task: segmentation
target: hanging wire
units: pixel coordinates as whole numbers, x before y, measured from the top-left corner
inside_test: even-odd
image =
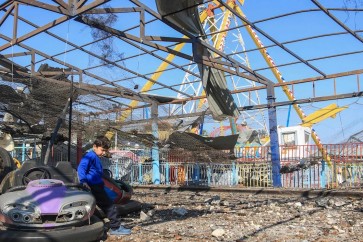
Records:
[[[341,116],[341,112],[338,113],[340,124],[340,125],[342,133],[343,139],[345,139],[345,135],[343,125]],[[337,98],[336,100],[337,106],[339,106],[339,102]]]
[[[343,137],[343,139],[345,139],[345,135],[343,126],[342,121],[341,115],[340,112],[338,114],[339,116],[341,128]]]
[[[143,39],[140,39],[138,51],[137,60],[137,71],[135,72],[140,73],[139,70],[140,64],[141,48],[141,44],[143,43]],[[133,81],[133,80],[132,78],[131,80],[134,86],[137,84]]]
[[[68,48],[69,34],[70,24],[70,20],[68,20],[67,31],[65,45],[64,53],[63,64],[63,71],[64,73],[64,69],[66,62],[66,57]]]
[[[12,56],[11,71],[11,75],[12,85],[14,84],[13,80],[14,76],[14,53],[12,41],[10,42],[12,51]]]

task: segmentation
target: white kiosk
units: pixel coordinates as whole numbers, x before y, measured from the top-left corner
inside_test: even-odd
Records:
[[[297,126],[292,126],[290,127],[278,127],[278,134],[280,151],[281,163],[286,163],[297,162],[301,160],[302,158],[306,158],[310,156],[310,146],[311,128],[307,127]]]

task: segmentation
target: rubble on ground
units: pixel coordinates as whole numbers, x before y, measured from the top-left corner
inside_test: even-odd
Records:
[[[132,235],[119,237],[109,236],[106,242],[115,241],[131,241],[136,242],[169,241],[282,241],[362,241],[363,235],[363,197],[344,196],[325,196],[305,197],[289,195],[255,194],[226,192],[178,191],[135,189],[134,199],[145,204],[143,211],[129,215],[123,219],[124,226],[132,229]]]

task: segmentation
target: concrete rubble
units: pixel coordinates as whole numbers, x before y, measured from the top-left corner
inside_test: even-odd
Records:
[[[109,236],[106,242],[113,241],[153,242],[162,241],[259,241],[338,241],[363,241],[363,197],[359,195],[351,196],[347,192],[347,196],[314,196],[306,197],[296,194],[292,195],[276,194],[264,194],[232,192],[198,191],[178,191],[174,190],[168,191],[157,189],[135,189],[134,199],[146,204],[143,211],[129,215],[123,219],[124,226],[132,228],[132,235],[128,236],[116,237]]]

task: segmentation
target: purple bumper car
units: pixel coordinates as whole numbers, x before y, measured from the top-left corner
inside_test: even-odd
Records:
[[[3,228],[0,232],[0,241],[32,241],[36,242],[45,241],[74,241],[81,242],[100,241],[104,235],[104,224],[94,213],[96,206],[94,197],[89,192],[81,190],[77,185],[65,185],[62,181],[53,179],[41,179],[28,182],[27,187],[15,187],[11,188],[5,193],[0,196],[0,218]]]

